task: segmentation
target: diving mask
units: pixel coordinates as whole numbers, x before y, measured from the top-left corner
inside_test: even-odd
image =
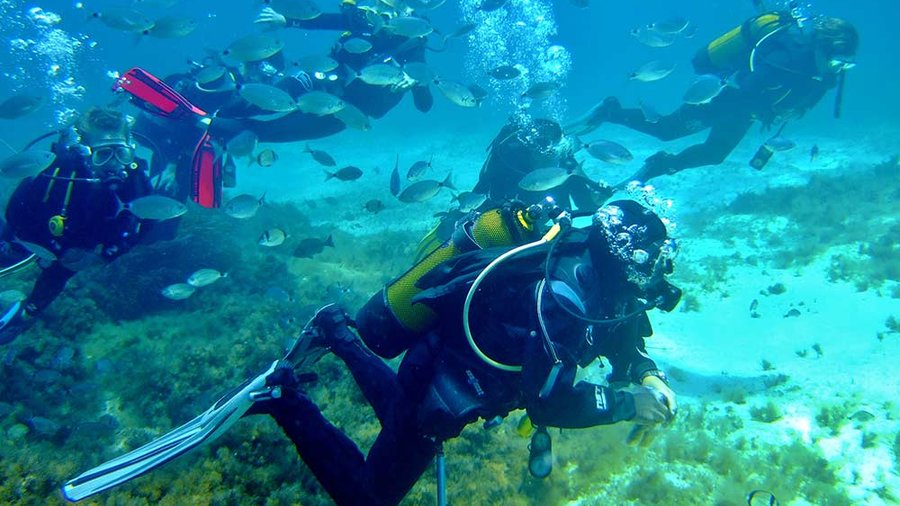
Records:
[[[93,145],[90,150],[91,158],[91,162],[94,167],[102,167],[108,165],[114,158],[121,166],[129,166],[134,160],[134,147],[124,143],[108,143],[110,144]]]

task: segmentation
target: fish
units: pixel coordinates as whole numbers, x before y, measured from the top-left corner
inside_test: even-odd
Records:
[[[187,207],[182,203],[177,200],[161,195],[149,195],[131,201],[126,203],[119,201],[117,214],[123,211],[128,211],[140,219],[145,220],[156,220],[163,221],[175,218],[184,215],[187,211]]]
[[[451,174],[448,174],[446,178],[442,181],[432,180],[425,180],[414,183],[402,191],[397,197],[401,202],[408,203],[413,203],[424,202],[432,198],[437,195],[441,188],[445,187],[452,190],[456,190],[451,181]]]
[[[183,300],[189,298],[196,290],[195,286],[185,283],[177,283],[165,287],[161,292],[162,296],[171,300]]]
[[[105,262],[102,256],[95,251],[82,248],[68,248],[58,259],[60,265],[73,272],[78,272],[95,266],[104,264]]]
[[[224,212],[231,217],[239,219],[247,219],[253,217],[264,203],[265,194],[259,197],[249,194],[241,194],[228,201],[224,207]]]
[[[425,19],[413,16],[399,16],[390,19],[385,25],[384,29],[396,35],[409,38],[424,37],[432,33],[434,29],[430,23]]]
[[[514,65],[501,65],[489,71],[488,74],[495,79],[500,80],[507,80],[514,79],[522,75],[520,68]]]
[[[396,156],[395,164],[391,173],[389,189],[391,194],[395,197],[399,195],[401,182],[399,172],[399,153]]]
[[[479,25],[476,23],[467,23],[458,27],[452,32],[444,37],[445,41],[456,38],[462,37],[467,35],[476,29]]]
[[[457,202],[459,206],[459,211],[466,212],[476,209],[482,205],[487,199],[487,195],[468,191],[464,191],[456,195],[454,198]]]
[[[276,54],[282,50],[284,46],[284,41],[274,35],[262,33],[249,35],[238,39],[234,41],[221,53],[224,57],[241,62],[247,63],[262,60],[270,57]]]
[[[697,78],[692,85],[688,88],[683,97],[683,101],[688,104],[697,105],[708,103],[720,94],[723,89],[728,85],[727,81],[719,76],[708,74]]]
[[[319,17],[322,13],[316,4],[310,0],[264,0],[265,3],[274,10],[289,19],[310,20]]]
[[[850,415],[848,419],[860,422],[867,422],[872,420],[876,418],[875,415],[868,411],[863,409],[864,410],[859,410]]]
[[[661,34],[673,35],[682,33],[689,26],[689,21],[685,18],[677,16],[667,19],[666,19],[648,24],[646,28]]]
[[[633,160],[633,155],[628,149],[621,145],[612,141],[604,140],[597,140],[584,144],[583,147],[591,156],[602,161],[614,164],[622,164]]]
[[[201,68],[194,74],[194,78],[197,83],[202,85],[204,84],[208,84],[221,78],[226,73],[226,68],[219,65],[209,65]]]
[[[340,65],[338,61],[328,56],[322,55],[309,55],[300,58],[294,65],[311,74],[320,73],[326,73],[336,69]]]
[[[299,258],[310,258],[324,251],[325,247],[335,247],[332,235],[328,235],[325,239],[313,238],[306,238],[301,241],[295,249],[292,256]]]
[[[423,62],[417,61],[407,62],[403,67],[403,70],[408,77],[416,81],[417,83],[426,85],[434,80],[434,74],[430,67]]]
[[[331,167],[336,166],[336,162],[332,156],[328,153],[324,151],[320,150],[313,149],[307,144],[303,152],[309,153],[315,161],[322,165]]]
[[[315,90],[302,94],[297,100],[297,108],[303,112],[320,116],[323,116],[336,113],[346,107],[346,102],[336,96],[326,92]]]
[[[43,105],[45,101],[43,97],[39,96],[24,94],[19,94],[6,98],[0,105],[0,119],[4,119],[8,120],[20,118],[37,110]]]
[[[521,95],[522,98],[529,98],[533,100],[541,100],[549,97],[555,93],[560,89],[560,84],[552,81],[546,81],[542,82],[538,82],[533,84],[525,91]]]
[[[42,150],[26,150],[10,156],[0,161],[0,176],[13,179],[17,179],[34,176],[47,168],[55,162],[56,156],[53,152]]]
[[[356,77],[363,81],[364,83],[376,86],[393,86],[398,84],[405,79],[406,75],[402,68],[398,66],[385,63],[376,63],[362,68],[359,72]]]
[[[677,37],[673,34],[663,33],[643,27],[641,28],[632,29],[631,34],[642,44],[649,47],[659,48],[671,46],[675,41]]]
[[[519,188],[528,191],[545,191],[560,186],[572,176],[573,172],[560,167],[547,167],[534,170],[525,175],[518,183]]]
[[[35,255],[39,259],[45,262],[53,262],[57,260],[57,255],[44,246],[32,242],[26,241],[17,238],[13,241],[20,245]]]
[[[371,199],[365,203],[364,208],[367,211],[373,214],[377,214],[381,211],[385,209],[385,204],[379,199]]]
[[[466,86],[453,81],[441,80],[436,80],[435,84],[441,94],[453,103],[459,106],[469,108],[475,107],[480,104],[473,92]]]
[[[137,10],[124,7],[114,7],[101,11],[92,12],[91,17],[99,20],[109,28],[126,32],[142,34],[147,32],[154,27],[154,20]]]
[[[643,82],[650,82],[659,80],[664,78],[671,74],[677,65],[673,63],[669,63],[658,60],[654,60],[643,65],[629,75],[629,78],[635,80]]]
[[[284,231],[278,228],[274,228],[265,231],[261,234],[256,244],[267,247],[275,247],[284,243],[287,235]]]
[[[226,145],[225,150],[232,158],[239,158],[248,157],[252,162],[253,152],[258,144],[258,136],[253,132],[249,130],[243,130],[230,139]]]
[[[810,158],[810,162],[814,162],[818,157],[820,150],[818,146],[817,145],[813,145],[809,153]]]
[[[196,19],[182,16],[164,16],[155,20],[153,26],[149,29],[143,32],[146,35],[158,38],[177,38],[184,37],[196,30],[198,23]]]
[[[483,88],[477,84],[472,84],[467,87],[476,101],[476,105],[480,105],[481,102],[488,96],[488,92]]]
[[[7,290],[0,292],[0,305],[7,306],[14,303],[25,299],[26,295],[22,292],[18,290],[13,289],[11,290]]]
[[[260,83],[247,83],[238,86],[238,93],[245,101],[262,109],[267,111],[278,112],[289,112],[298,108],[298,104],[294,100],[286,91],[271,85]]]
[[[642,101],[638,103],[645,120],[649,123],[653,124],[658,123],[661,118],[661,114],[652,106]]]
[[[780,135],[776,135],[768,139],[764,144],[773,151],[778,152],[787,151],[794,148],[797,144],[795,142],[787,138]]]
[[[222,278],[227,277],[228,273],[222,273],[217,270],[209,268],[204,268],[196,271],[189,276],[187,280],[187,284],[196,288],[204,287],[212,284]]]
[[[423,160],[417,161],[408,169],[407,176],[407,180],[414,180],[419,178],[425,173],[427,169],[431,168],[431,164],[433,159],[433,155],[427,162]]]
[[[59,433],[63,426],[54,421],[44,417],[36,416],[26,419],[26,425],[36,433],[44,436],[51,437]]]
[[[362,54],[372,50],[372,43],[367,40],[358,37],[354,37],[344,41],[341,45],[342,48],[349,53],[354,54]]]
[[[350,165],[342,168],[334,172],[325,171],[327,175],[325,182],[333,178],[343,181],[352,181],[360,178],[363,174],[362,170],[354,166]]]
[[[371,129],[371,124],[368,117],[357,107],[345,101],[344,107],[335,113],[334,112],[334,117],[341,121],[349,128],[362,131],[367,131]]]
[[[498,10],[506,4],[508,0],[483,0],[475,7],[483,12],[492,12]]]
[[[266,148],[257,154],[255,159],[257,164],[262,167],[269,167],[273,165],[278,159],[278,155],[274,150],[270,148]]]

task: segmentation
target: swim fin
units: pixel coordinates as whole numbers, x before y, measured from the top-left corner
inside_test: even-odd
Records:
[[[267,398],[274,398],[280,395],[280,387],[266,387],[266,378],[275,371],[280,361],[275,361],[265,372],[245,382],[230,393],[224,396],[205,412],[185,424],[139,448],[94,468],[65,483],[62,489],[64,497],[70,501],[79,501],[140,476],[184,454],[190,450],[216,439],[226,431],[251,408],[255,401]]]
[[[209,133],[204,133],[194,151],[192,162],[192,176],[191,197],[193,201],[206,208],[217,208],[221,206],[223,179],[222,161],[216,150]]]
[[[116,92],[126,92],[132,95],[134,105],[154,115],[177,119],[192,115],[203,117],[208,116],[205,111],[194,105],[183,96],[164,82],[143,69],[136,67],[129,70],[116,80],[112,88]]]

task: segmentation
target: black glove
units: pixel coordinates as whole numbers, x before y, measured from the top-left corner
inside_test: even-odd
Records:
[[[339,305],[335,304],[328,304],[317,311],[310,323],[321,331],[325,338],[326,342],[332,343],[336,340],[345,341],[351,341],[358,338],[349,330],[348,326],[355,326],[355,323]]]
[[[665,397],[656,390],[648,387],[639,387],[632,392],[634,400],[636,414],[633,421],[639,424],[655,424],[664,422],[669,419],[669,410],[665,403]]]
[[[638,181],[641,183],[645,183],[649,180],[662,175],[671,175],[678,171],[673,165],[674,160],[676,156],[666,152],[661,151],[652,155],[646,159],[642,168],[629,177],[614,186],[618,190],[624,189],[627,185],[633,181]]]

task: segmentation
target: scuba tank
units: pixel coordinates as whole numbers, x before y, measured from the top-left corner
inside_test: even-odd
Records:
[[[753,71],[753,56],[757,47],[774,34],[797,24],[797,20],[788,12],[770,12],[752,18],[710,42],[707,46],[699,50],[692,61],[694,69],[697,74],[712,74],[724,76],[729,76],[739,71]]]
[[[540,237],[537,227],[538,222],[544,219],[544,210],[541,205],[527,206],[519,202],[512,202],[502,207],[471,215],[457,226],[450,239],[428,251],[417,263],[370,298],[357,315],[357,326],[360,336],[368,347],[381,357],[389,359],[394,358],[407,349],[430,330],[437,316],[435,312],[425,304],[413,303],[413,298],[424,290],[417,284],[422,278],[437,267],[461,254],[480,249],[522,245]]]

